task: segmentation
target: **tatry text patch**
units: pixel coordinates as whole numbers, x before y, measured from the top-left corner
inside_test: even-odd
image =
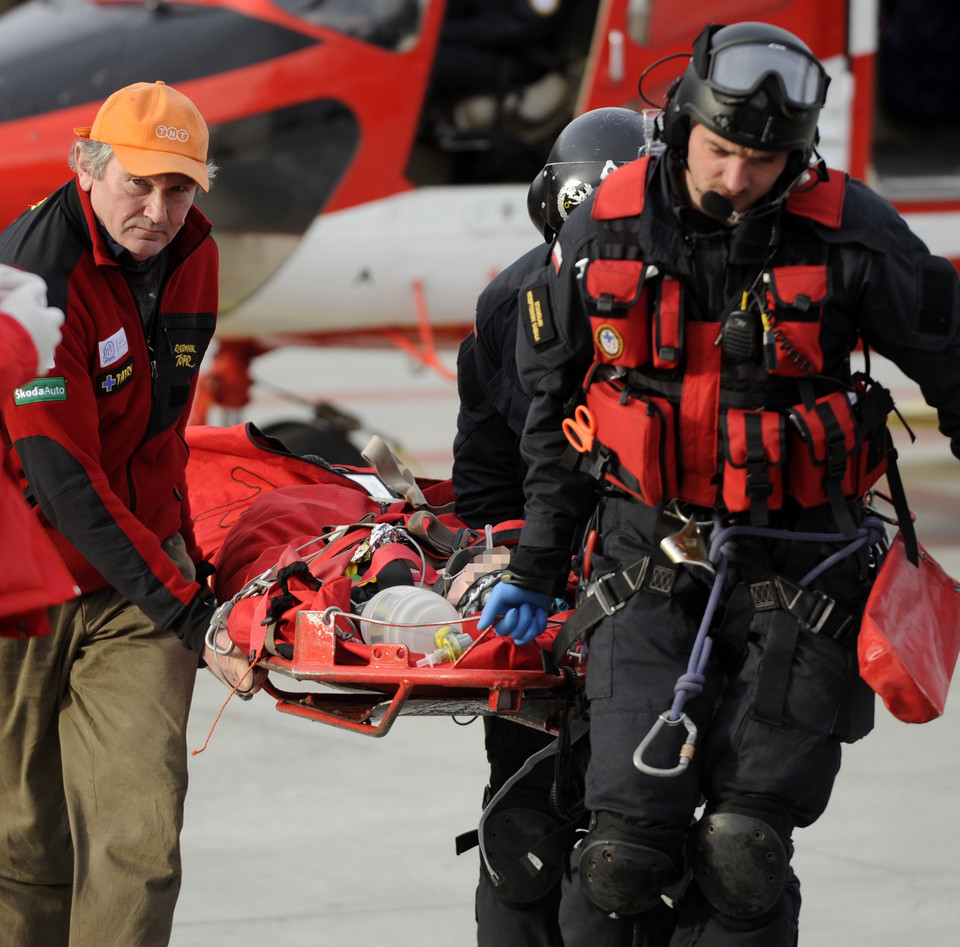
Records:
[[[524,290],[521,303],[524,314],[523,322],[528,339],[532,345],[538,345],[554,338],[555,332],[548,292],[545,284],[540,283]]]

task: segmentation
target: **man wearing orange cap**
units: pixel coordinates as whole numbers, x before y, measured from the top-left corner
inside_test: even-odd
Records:
[[[196,192],[210,187],[207,126],[192,101],[159,81],[130,85],[107,98],[90,128],[80,128],[69,159],[76,176],[0,233],[0,261],[37,273],[47,281],[49,304],[65,312],[61,342],[48,375],[21,386],[4,419],[22,471],[21,488],[83,594],[52,611],[50,635],[23,640],[0,639],[0,925],[9,947],[136,946],[167,944],[180,883],[179,838],[187,780],[185,728],[199,656],[227,683],[252,692],[259,684],[243,655],[213,653],[206,635],[216,606],[194,537],[185,484],[186,449],[183,436],[203,356],[214,331],[218,301],[218,253],[208,219],[193,205]]]

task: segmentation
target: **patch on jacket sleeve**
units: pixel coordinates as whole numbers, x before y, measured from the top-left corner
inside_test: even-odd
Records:
[[[535,346],[553,339],[556,333],[554,328],[552,311],[548,289],[546,283],[538,283],[523,289],[521,301],[522,321],[529,343]]]
[[[132,380],[133,370],[133,357],[131,356],[115,368],[97,375],[95,392],[98,397],[102,397],[118,392]]]
[[[933,257],[926,262],[922,269],[922,307],[919,315],[918,330],[933,335],[948,336],[952,327],[952,318],[957,305],[957,274],[952,264],[941,258]]]
[[[19,406],[45,402],[66,401],[67,397],[65,378],[61,376],[37,378],[21,386],[14,389],[14,399],[15,405]]]

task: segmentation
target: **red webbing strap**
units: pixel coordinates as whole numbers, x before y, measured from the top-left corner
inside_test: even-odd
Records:
[[[675,368],[680,361],[683,344],[683,323],[681,303],[681,283],[676,279],[664,277],[661,283],[660,297],[655,316],[655,337],[653,349],[653,365],[658,368]]]
[[[750,509],[750,521],[752,525],[765,526],[769,524],[769,506],[768,501],[772,494],[768,464],[764,444],[762,425],[762,415],[758,412],[747,412],[744,416],[744,434],[746,445],[746,455],[745,460],[747,472],[746,486]]]
[[[410,564],[411,568],[411,574],[419,576],[419,584],[432,585],[438,577],[438,573],[430,564],[422,560],[420,555],[413,549],[396,541],[377,547],[370,558],[369,565],[360,578],[358,583],[363,584],[375,579],[389,562],[401,560]]]
[[[825,435],[824,476],[823,482],[833,514],[844,535],[853,536],[856,532],[856,526],[843,493],[843,477],[850,461],[846,452],[845,433],[835,413],[826,399],[816,402],[815,411],[824,429]]]
[[[681,468],[680,499],[708,508],[714,507],[717,499],[718,420],[719,414],[721,366],[721,347],[714,344],[719,328],[718,323],[688,322],[685,328],[686,354],[686,367],[681,395],[679,430]]]
[[[908,561],[914,566],[918,566],[919,558],[919,547],[912,516],[906,498],[903,484],[897,463],[898,454],[892,440],[889,429],[885,430],[887,457],[887,465],[886,476],[904,545],[905,554]]]

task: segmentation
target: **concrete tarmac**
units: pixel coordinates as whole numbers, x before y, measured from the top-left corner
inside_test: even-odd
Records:
[[[209,673],[200,673],[188,735],[194,754],[183,836],[183,885],[174,925],[171,947],[333,947],[346,944],[391,947],[465,947],[476,943],[473,898],[478,869],[477,851],[455,856],[454,836],[476,827],[486,774],[481,725],[449,717],[403,717],[379,740],[278,712],[267,694],[222,706],[228,693]],[[795,866],[802,884],[801,947],[953,947],[960,935],[960,835],[955,816],[960,774],[960,697],[952,694],[943,717],[921,726],[898,722],[878,700],[876,730],[847,749],[830,806],[817,825],[795,832]],[[356,413],[366,430],[385,433],[418,475],[447,477],[456,415],[456,386],[429,371],[414,371],[408,357],[397,353],[291,350],[261,359],[254,402],[243,416],[258,422],[310,413],[302,404],[287,404],[275,393],[278,385],[306,399],[335,398],[342,409]],[[960,468],[935,428],[919,423],[914,445],[895,427],[902,469],[921,542],[951,575],[960,578]],[[906,384],[894,392],[901,407],[916,396]]]

